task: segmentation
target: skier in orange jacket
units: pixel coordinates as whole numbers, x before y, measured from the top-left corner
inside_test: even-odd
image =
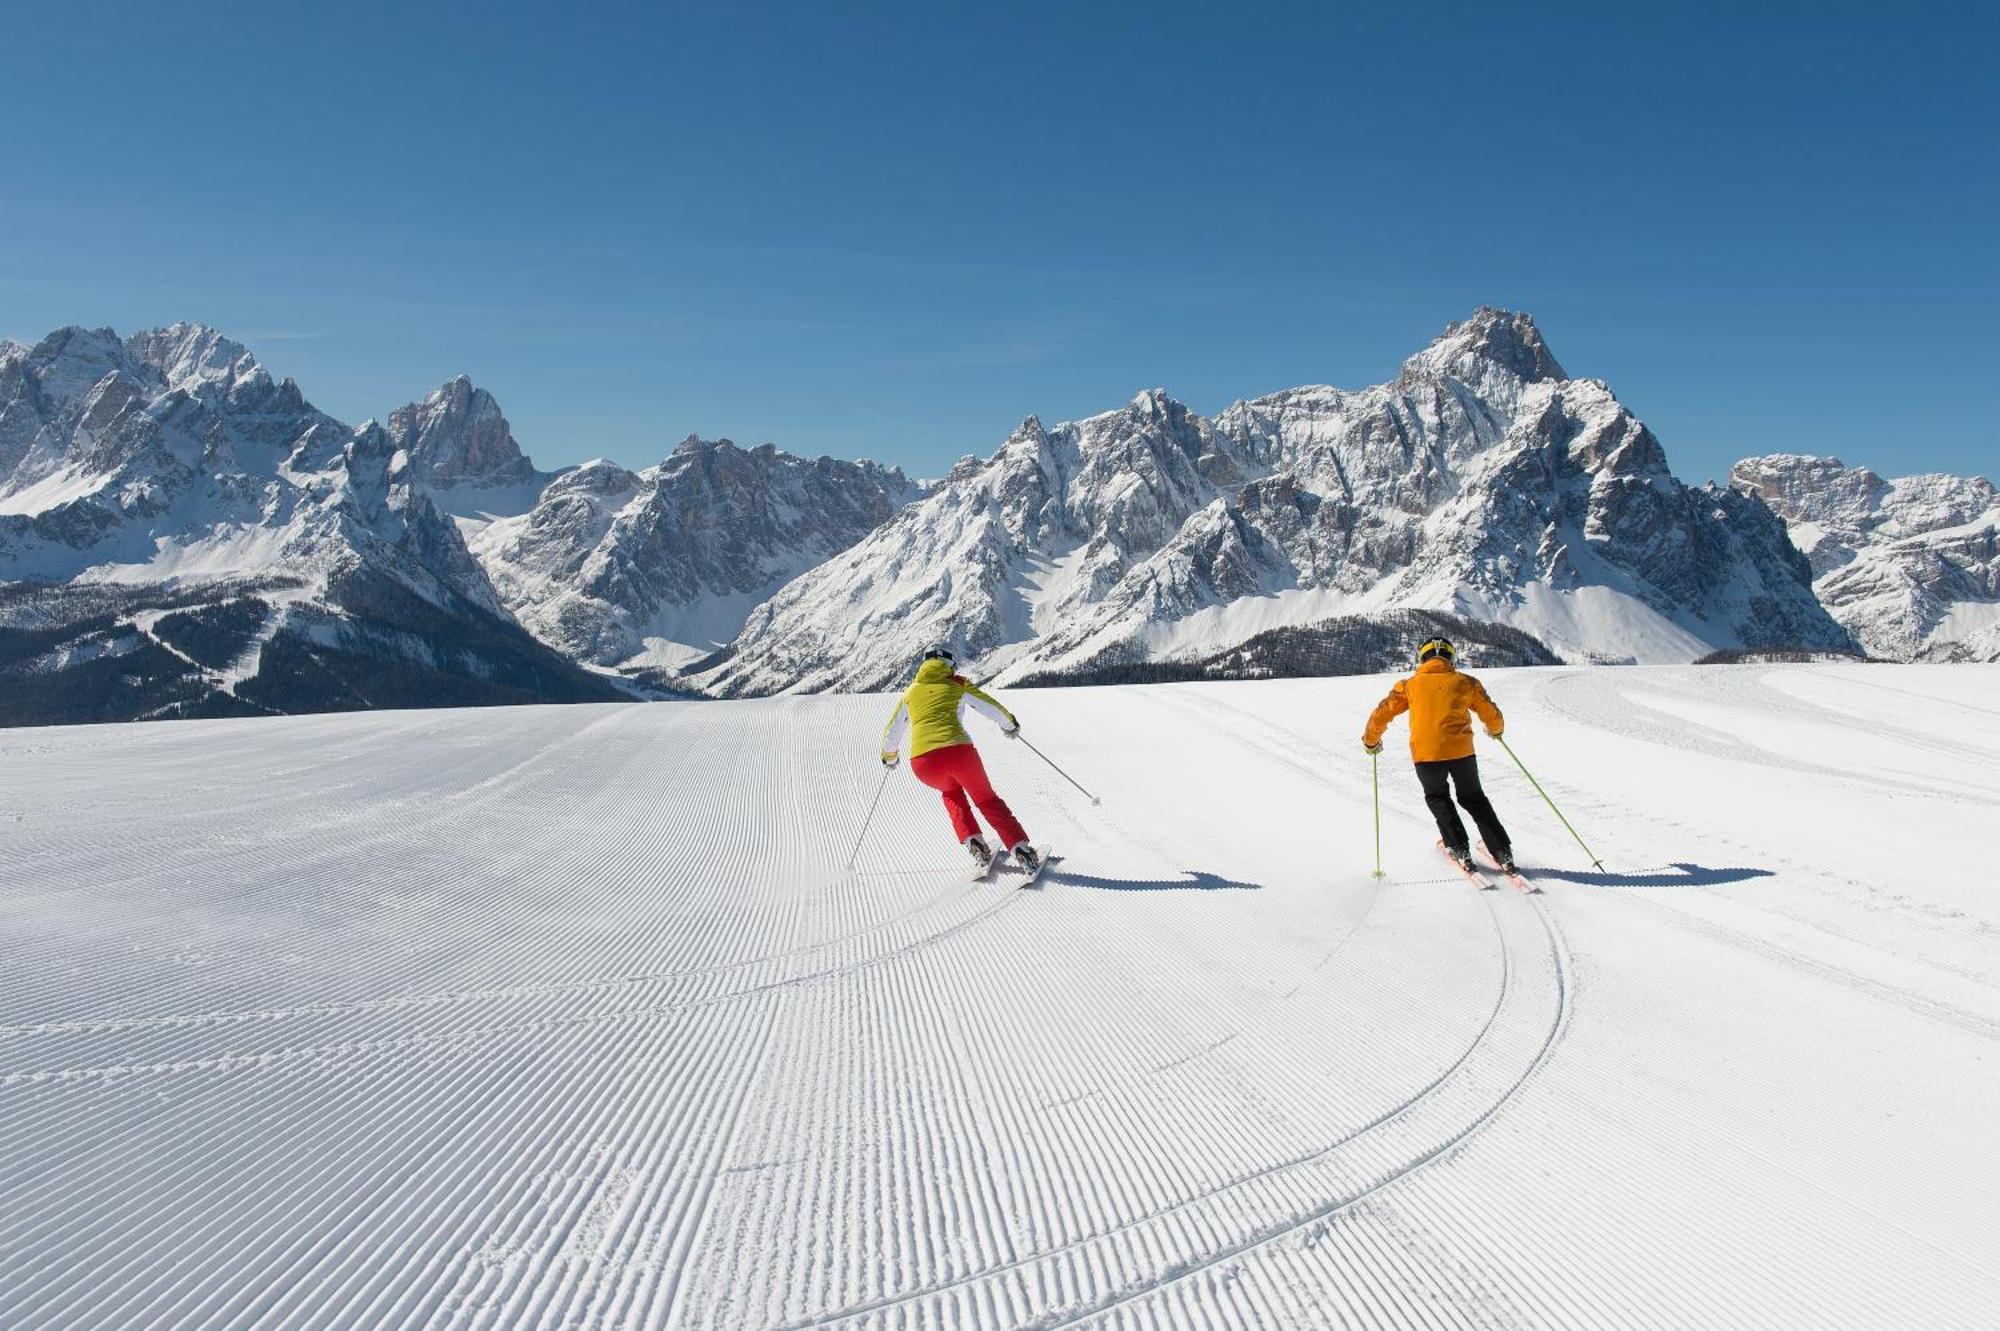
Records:
[[[1447,853],[1464,868],[1473,869],[1467,832],[1452,803],[1451,788],[1455,788],[1458,803],[1473,817],[1486,848],[1502,872],[1515,872],[1511,841],[1480,784],[1471,723],[1472,713],[1478,716],[1491,736],[1501,736],[1505,717],[1476,679],[1455,669],[1455,647],[1446,637],[1428,639],[1418,648],[1417,666],[1411,677],[1397,682],[1371,715],[1361,740],[1368,754],[1380,754],[1385,729],[1396,716],[1409,712],[1411,752],[1427,804],[1435,819]]]

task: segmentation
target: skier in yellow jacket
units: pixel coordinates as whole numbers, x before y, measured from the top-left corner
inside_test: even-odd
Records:
[[[1396,716],[1408,711],[1411,752],[1427,805],[1433,814],[1447,853],[1464,868],[1473,868],[1467,831],[1452,804],[1451,788],[1455,786],[1458,804],[1474,817],[1486,849],[1502,872],[1515,873],[1511,841],[1480,784],[1470,716],[1477,714],[1491,736],[1498,737],[1504,731],[1504,718],[1479,681],[1455,668],[1455,646],[1441,636],[1426,641],[1418,649],[1418,664],[1411,677],[1397,682],[1369,717],[1362,739],[1366,752],[1379,755],[1385,729]]]
[[[1019,722],[1010,711],[954,670],[955,656],[941,645],[925,652],[915,677],[883,731],[880,756],[885,767],[895,767],[906,731],[909,738],[910,770],[917,779],[940,792],[958,839],[982,866],[991,863],[996,853],[980,832],[971,807],[975,802],[1005,849],[1032,874],[1040,868],[1040,855],[1005,802],[994,792],[979,755],[961,721],[962,708],[969,705],[995,722],[1010,739],[1019,732]]]

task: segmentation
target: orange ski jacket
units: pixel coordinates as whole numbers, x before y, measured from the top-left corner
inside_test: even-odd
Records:
[[[1371,714],[1363,736],[1365,745],[1378,745],[1390,721],[1407,710],[1410,716],[1410,747],[1414,762],[1448,761],[1473,756],[1474,745],[1470,713],[1476,713],[1494,737],[1504,732],[1504,716],[1475,677],[1457,671],[1451,662],[1435,656],[1421,664],[1408,679],[1398,681]]]

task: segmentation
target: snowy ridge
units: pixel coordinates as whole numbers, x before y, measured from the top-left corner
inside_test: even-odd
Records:
[[[781,585],[861,539],[921,492],[900,470],[863,462],[800,458],[767,444],[753,449],[689,436],[658,466],[636,474],[599,459],[549,484],[531,510],[479,531],[471,546],[510,609],[536,637],[576,659],[607,667],[676,667],[712,654],[736,635],[749,611]]]
[[[1020,1327],[1984,1327],[2000,1288],[1989,1194],[2000,1150],[1986,1126],[2000,1097],[2000,922],[1984,885],[1946,871],[2000,801],[2000,726],[1989,667],[1746,667],[1487,671],[1516,745],[1609,866],[1593,871],[1518,776],[1490,761],[1487,781],[1543,896],[1474,892],[1440,863],[1408,770],[1383,763],[1385,881],[1370,879],[1370,771],[1353,738],[1386,677],[1019,693],[1008,699],[1033,734],[1105,798],[1092,809],[1017,745],[984,742],[988,768],[1034,835],[1067,852],[1036,893],[970,884],[931,794],[895,773],[852,871],[846,853],[881,778],[872,747],[888,698],[844,696],[634,707],[395,713],[0,734],[0,849],[10,866],[0,1001],[0,1324],[25,1326]],[[1900,836],[1828,840],[1824,826],[1869,826],[1894,800]]]
[[[884,686],[930,641],[949,641],[981,674],[1004,681],[1040,672],[1214,654],[1268,629],[1394,609],[1437,609],[1526,629],[1571,659],[1687,660],[1720,646],[1845,646],[1849,640],[1812,597],[1807,568],[1767,509],[1736,490],[1686,487],[1672,476],[1657,440],[1599,381],[1566,377],[1528,316],[1484,308],[1406,362],[1396,382],[1356,392],[1313,386],[1236,404],[1209,421],[1155,389],[1119,410],[1049,428],[1031,416],[989,460],[964,459],[937,491],[846,551],[779,591],[750,618],[726,662],[698,679],[723,694]]]
[[[352,429],[311,407],[291,381],[275,382],[243,347],[200,325],[182,324],[121,339],[109,330],[64,329],[0,364],[0,665],[14,679],[0,709],[0,723],[273,712],[459,699],[464,702],[618,696],[531,640],[515,626],[411,459],[437,470],[430,435],[407,423],[401,439],[371,423]]]
[[[1793,541],[1811,561],[1818,598],[1870,654],[1890,659],[2000,661],[2000,493],[1987,478],[1926,474],[1886,480],[1864,467],[1849,468],[1838,459],[1772,454],[1739,462],[1732,472],[1732,484],[1761,497],[1786,519]]]

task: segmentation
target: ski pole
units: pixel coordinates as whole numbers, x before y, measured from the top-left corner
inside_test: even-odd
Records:
[[[1083,787],[1072,777],[1044,754],[1016,730],[1013,734],[1033,752],[1081,793],[1085,795],[1094,806],[1101,804],[1099,798]]]
[[[1602,862],[1591,850],[1539,783],[1527,769],[1502,736],[1494,736],[1537,792],[1541,796],[1586,854],[1597,871],[1603,872]]]
[[[1371,755],[1371,782],[1373,799],[1374,825],[1375,868],[1372,876],[1378,879],[1385,877],[1381,860],[1380,831],[1379,770],[1379,753]]]
[[[869,828],[892,769],[885,763],[877,790],[869,806],[868,811],[847,862],[846,869],[851,872],[857,860],[859,851]]]

